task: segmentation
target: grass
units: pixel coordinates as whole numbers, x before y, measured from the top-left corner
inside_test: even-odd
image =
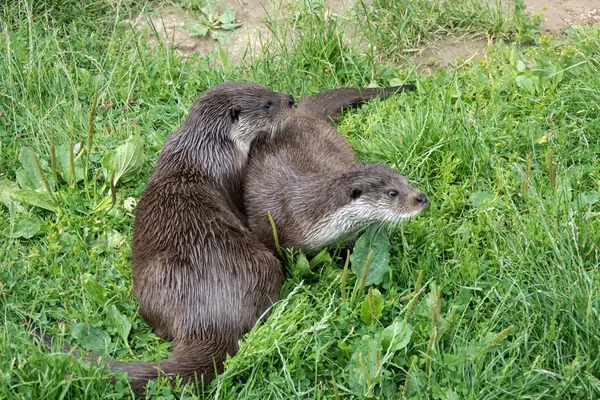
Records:
[[[164,138],[178,126],[192,102],[204,90],[224,78],[259,82],[300,96],[343,85],[388,84],[408,79],[416,81],[419,90],[346,113],[338,126],[362,159],[391,164],[428,195],[432,207],[390,235],[390,270],[385,279],[353,297],[360,280],[350,271],[343,273],[345,257],[338,254],[305,270],[302,258],[290,258],[291,277],[284,283],[284,297],[271,316],[245,337],[240,352],[228,361],[226,371],[203,391],[153,383],[147,398],[410,398],[600,398],[600,272],[599,268],[600,216],[600,31],[598,27],[573,28],[564,38],[542,35],[524,14],[493,14],[469,21],[469,25],[451,24],[453,17],[489,7],[482,1],[452,1],[406,20],[411,27],[403,36],[411,46],[424,46],[446,33],[500,37],[483,60],[422,77],[400,49],[393,49],[395,33],[383,22],[376,34],[366,26],[366,41],[386,51],[378,55],[338,39],[345,22],[326,18],[314,2],[304,2],[289,22],[273,14],[270,29],[290,38],[277,43],[265,42],[265,51],[239,67],[197,55],[184,61],[168,48],[147,49],[144,40],[119,22],[146,6],[136,1],[36,2],[21,0],[0,8],[0,223],[0,303],[2,308],[0,350],[0,398],[124,398],[126,380],[113,386],[103,368],[87,366],[56,353],[45,353],[30,339],[23,322],[31,318],[61,341],[79,344],[122,360],[150,360],[168,357],[170,344],[156,338],[137,314],[137,304],[130,291],[130,245],[133,221],[132,200],[139,197]],[[371,25],[399,3],[378,1],[373,8]],[[111,172],[120,154],[131,154],[131,162],[121,167],[118,183]],[[57,157],[57,176],[52,173],[52,141]],[[83,140],[83,149],[71,160],[68,153]],[[16,202],[7,194],[26,187]],[[406,61],[400,68],[392,62],[400,54]],[[91,113],[96,86],[98,90],[95,113]],[[519,41],[533,40],[530,46],[518,46]]]

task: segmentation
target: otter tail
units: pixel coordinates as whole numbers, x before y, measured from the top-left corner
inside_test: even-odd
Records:
[[[204,385],[208,385],[223,368],[223,364],[228,354],[233,355],[237,350],[237,343],[224,343],[220,340],[213,339],[198,339],[178,343],[171,357],[160,361],[144,362],[122,362],[111,359],[93,355],[75,347],[65,344],[62,351],[76,357],[84,356],[84,361],[91,363],[100,363],[103,358],[112,371],[118,371],[125,372],[131,380],[130,385],[133,392],[137,394],[143,394],[147,383],[160,377],[165,377],[174,382],[176,377],[180,376],[183,383],[196,380]],[[52,351],[52,337],[42,333],[39,328],[31,328],[31,335],[42,342],[48,351]]]
[[[326,91],[303,99],[297,106],[297,113],[317,119],[329,121],[330,120],[336,121],[341,111],[348,108],[356,107],[366,102],[376,98],[385,99],[398,92],[413,90],[417,87],[413,85],[400,86],[381,88],[340,88]]]

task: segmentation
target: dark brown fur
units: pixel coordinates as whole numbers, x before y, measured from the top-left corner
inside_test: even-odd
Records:
[[[157,376],[157,367],[167,376],[181,375],[184,380],[196,375],[207,384],[220,371],[227,354],[236,354],[238,341],[279,298],[283,277],[281,265],[269,251],[250,235],[242,219],[241,183],[249,149],[253,141],[262,138],[270,139],[279,131],[280,123],[292,112],[293,98],[258,85],[227,82],[210,89],[196,101],[183,125],[167,138],[148,184],[136,208],[132,259],[134,292],[140,304],[140,313],[158,336],[173,341],[174,351],[171,358],[159,362],[141,363],[118,363],[114,368],[128,372],[135,390],[139,391],[147,381]]]
[[[281,264],[265,246],[251,235],[244,222],[242,198],[242,180],[250,147],[255,140],[270,140],[282,131],[283,122],[291,117],[293,100],[291,96],[271,91],[262,86],[227,82],[206,91],[194,104],[182,126],[167,138],[148,184],[137,206],[134,230],[132,264],[135,295],[139,302],[141,314],[157,335],[173,342],[174,351],[170,358],[155,362],[121,362],[107,360],[111,369],[128,372],[134,392],[142,393],[148,381],[161,376],[173,378],[178,374],[186,381],[195,377],[207,384],[221,371],[227,354],[236,354],[237,342],[279,298],[283,277]],[[344,108],[354,106],[374,97],[386,97],[397,90],[393,88],[383,91],[376,89],[342,89],[315,96],[312,104],[302,103],[293,113],[300,115],[311,115],[321,120],[333,118]]]
[[[252,141],[259,139],[269,139],[279,132],[282,121],[293,111],[293,98],[289,95],[272,91],[263,86],[232,82],[225,82],[208,90],[195,102],[183,124],[167,138],[146,188],[136,208],[132,253],[132,269],[135,295],[140,305],[140,313],[158,336],[173,341],[174,351],[169,359],[153,362],[120,362],[108,360],[110,368],[128,373],[133,391],[142,393],[147,382],[160,376],[173,378],[179,374],[185,382],[197,376],[198,380],[208,384],[221,371],[227,354],[236,354],[238,341],[279,298],[284,275],[281,264],[268,249],[252,236],[243,221],[242,179]]]
[[[358,164],[353,151],[345,139],[331,124],[327,123],[320,112],[324,98],[326,104],[340,103],[339,92],[329,91],[307,99],[300,103],[296,116],[288,119],[282,128],[283,132],[271,142],[257,144],[252,152],[245,179],[244,199],[249,227],[263,243],[274,251],[275,245],[272,228],[267,213],[271,213],[275,224],[280,245],[284,247],[295,247],[311,254],[325,246],[350,237],[370,223],[391,221],[395,222],[418,212],[426,206],[427,200],[424,194],[412,187],[404,177],[389,167],[381,164]],[[356,89],[344,89],[348,99]],[[381,90],[382,97],[393,90]],[[396,194],[393,198],[389,195],[393,190]],[[325,108],[329,114],[332,109]]]

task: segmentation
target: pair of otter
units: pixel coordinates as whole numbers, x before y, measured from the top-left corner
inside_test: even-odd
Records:
[[[357,164],[353,151],[342,136],[332,127],[328,118],[334,118],[345,108],[356,106],[372,98],[383,98],[409,87],[378,89],[336,89],[307,98],[295,108],[293,96],[270,90],[263,86],[245,83],[225,82],[208,90],[195,102],[183,124],[167,138],[146,188],[137,206],[134,228],[132,264],[135,297],[139,300],[141,314],[157,335],[174,343],[171,358],[155,362],[108,362],[112,369],[128,373],[133,391],[141,393],[148,381],[161,376],[172,378],[179,375],[186,381],[195,377],[207,384],[221,371],[226,355],[236,354],[239,340],[279,298],[284,275],[280,261],[273,254],[273,235],[266,211],[273,215],[282,245],[298,247],[311,253],[370,222],[394,220],[417,213],[427,204],[426,196],[410,186],[404,177],[385,165]]]

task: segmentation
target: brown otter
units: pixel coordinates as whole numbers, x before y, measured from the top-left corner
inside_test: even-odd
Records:
[[[416,214],[426,207],[428,200],[424,194],[410,185],[405,177],[384,164],[357,163],[354,152],[345,139],[335,128],[324,122],[301,116],[288,118],[282,128],[284,132],[269,143],[259,143],[252,151],[244,182],[244,199],[249,227],[259,240],[274,251],[275,245],[273,232],[267,212],[273,217],[280,246],[298,248],[309,254],[317,252],[324,247],[345,239],[349,239],[370,223],[383,222],[395,222]]]
[[[255,140],[271,140],[280,132],[285,120],[295,113],[304,115],[314,113],[317,118],[333,118],[343,109],[377,96],[386,97],[397,90],[347,89],[336,92],[344,94],[330,97],[327,92],[313,97],[309,108],[305,102],[293,111],[293,97],[256,85],[227,82],[206,91],[194,104],[182,126],[167,138],[148,184],[137,206],[134,228],[132,263],[135,296],[140,304],[140,313],[158,336],[173,341],[174,351],[170,358],[156,362],[108,362],[112,369],[128,372],[134,392],[143,392],[146,383],[160,375],[171,378],[179,375],[186,381],[196,376],[206,384],[220,371],[227,354],[233,355],[237,351],[238,341],[279,298],[284,275],[280,263],[266,247],[251,235],[243,220],[243,207],[241,203],[242,178],[249,150]]]
[[[173,341],[174,352],[170,358],[155,362],[108,362],[112,369],[126,372],[132,380],[131,387],[137,393],[143,392],[147,382],[161,375],[172,378],[179,374],[186,381],[195,376],[207,383],[220,371],[227,354],[233,355],[237,351],[238,341],[279,298],[284,275],[281,264],[268,249],[252,236],[242,219],[242,178],[251,144],[259,138],[269,139],[276,135],[283,121],[294,109],[294,100],[291,95],[272,91],[261,85],[232,82],[224,82],[206,91],[194,104],[182,125],[167,138],[152,172],[152,176],[136,208],[132,252],[132,271],[135,295],[140,305],[140,313],[158,336]]]
[[[173,341],[174,351],[169,359],[157,362],[117,363],[114,368],[129,373],[134,391],[141,391],[147,381],[158,377],[158,368],[163,376],[181,375],[184,381],[196,375],[208,383],[220,371],[227,354],[236,354],[238,340],[251,329],[263,313],[280,298],[280,291],[284,276],[280,263],[269,251],[250,235],[241,217],[243,213],[241,199],[243,173],[252,142],[261,138],[269,139],[276,135],[282,122],[293,110],[294,100],[291,95],[272,91],[261,85],[232,82],[225,82],[208,90],[195,102],[181,127],[167,138],[148,183],[136,208],[132,252],[132,270],[135,295],[140,304],[140,313],[158,336]]]

